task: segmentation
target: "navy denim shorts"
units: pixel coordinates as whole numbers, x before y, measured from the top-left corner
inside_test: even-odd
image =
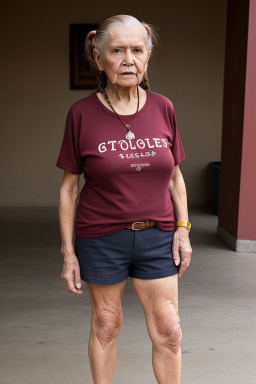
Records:
[[[99,284],[112,284],[120,282],[128,278],[128,276],[143,279],[153,279],[165,277],[178,273],[179,267],[175,267],[172,254],[172,247],[174,231],[164,231],[155,226],[141,230],[134,230],[126,228],[111,234],[98,237],[85,238],[83,237],[75,237],[75,252],[79,261],[80,269],[81,279],[87,282]]]

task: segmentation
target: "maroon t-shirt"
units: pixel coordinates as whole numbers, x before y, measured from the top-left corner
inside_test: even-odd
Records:
[[[163,95],[147,90],[147,97],[145,105],[136,114],[131,124],[131,130],[135,135],[135,139],[127,140],[126,136],[127,130],[114,113],[105,106],[98,98],[96,92],[74,103],[68,113],[64,135],[56,166],[76,174],[84,173],[85,183],[80,194],[76,215],[75,232],[76,237],[95,237],[109,234],[119,231],[135,221],[154,220],[157,227],[163,230],[172,230],[176,228],[176,221],[173,204],[169,189],[169,182],[174,165],[179,164],[185,157],[183,146],[177,128],[174,108],[172,102]],[[128,125],[133,115],[120,115],[121,119]]]

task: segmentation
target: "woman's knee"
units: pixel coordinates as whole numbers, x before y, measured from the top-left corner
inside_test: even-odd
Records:
[[[154,329],[152,337],[152,341],[159,346],[163,346],[167,348],[175,354],[179,354],[178,353],[180,349],[180,344],[182,337],[182,332],[180,324],[180,319],[178,313],[177,307],[169,300],[165,300],[158,308],[153,314],[154,318]]]
[[[114,305],[109,305],[103,304],[96,307],[93,318],[94,318],[92,326],[101,345],[102,349],[106,349],[108,344],[113,340],[116,339],[122,327],[123,319],[121,307],[117,307]]]

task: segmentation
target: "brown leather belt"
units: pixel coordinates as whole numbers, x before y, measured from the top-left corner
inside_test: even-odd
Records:
[[[130,225],[125,228],[127,228],[135,230],[147,229],[147,228],[155,226],[155,222],[152,220],[147,220],[143,221],[138,221],[134,222]]]

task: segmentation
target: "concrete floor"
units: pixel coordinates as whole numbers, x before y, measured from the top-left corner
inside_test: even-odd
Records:
[[[65,291],[64,284],[60,277],[62,262],[57,208],[0,208],[1,264],[0,276],[1,286],[1,376],[0,383],[5,384],[92,384],[87,351],[87,343],[89,334],[91,307],[86,289],[81,297],[77,297]],[[229,249],[216,235],[217,216],[213,215],[210,208],[190,208],[190,219],[192,223],[191,240],[193,251],[190,267],[179,280],[179,306],[183,333],[182,346],[182,384],[256,384],[256,308],[255,304],[256,288],[256,253],[237,253]],[[143,312],[130,283],[128,279],[122,302],[124,315],[124,325],[117,342],[118,358],[113,384],[151,384],[156,383],[151,365],[151,343],[147,335]]]

